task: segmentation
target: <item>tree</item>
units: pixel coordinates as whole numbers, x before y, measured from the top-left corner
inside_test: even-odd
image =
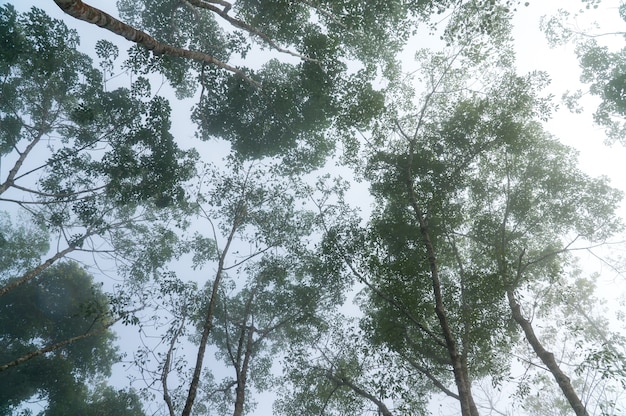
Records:
[[[545,343],[552,345],[559,361],[566,364],[571,370],[572,385],[580,392],[581,398],[590,414],[619,414],[623,401],[620,393],[623,389],[624,377],[624,339],[620,331],[611,330],[612,313],[603,305],[603,301],[595,292],[598,275],[585,276],[575,263],[566,279],[560,276],[548,286],[544,282],[531,289],[535,298],[543,299],[541,304],[558,305],[550,308],[539,307],[532,312],[536,319],[541,319],[541,336]],[[571,414],[570,407],[566,400],[555,391],[555,386],[541,371],[537,371],[536,358],[533,353],[521,348],[520,352],[527,364],[528,383],[524,387],[524,406],[532,416],[550,412],[556,414]],[[562,349],[559,345],[573,345],[577,347]]]
[[[242,162],[233,157],[226,160],[227,169],[207,164],[191,194],[196,196],[197,223],[205,224],[198,231],[183,238],[181,253],[191,254],[194,270],[187,273],[159,271],[154,277],[155,285],[150,307],[160,310],[162,325],[148,325],[146,329],[157,326],[157,331],[147,332],[145,338],[159,339],[158,345],[148,345],[137,354],[137,366],[141,369],[148,388],[164,398],[166,411],[170,414],[243,414],[254,406],[253,392],[272,388],[272,363],[290,343],[306,343],[324,326],[322,315],[340,302],[344,287],[329,276],[313,276],[311,270],[323,267],[309,246],[308,238],[317,226],[315,214],[300,206],[306,194],[298,177],[283,177],[277,174],[282,167],[268,163]],[[208,360],[208,354],[214,354],[219,360]]]
[[[46,402],[44,415],[81,414],[101,414],[102,409],[117,407],[119,415],[142,415],[141,406],[134,392],[119,393],[106,386],[93,397],[90,393],[90,387],[97,380],[109,375],[111,366],[118,360],[117,350],[113,345],[114,336],[109,329],[115,318],[110,315],[108,298],[93,281],[91,277],[74,262],[62,262],[52,266],[40,274],[38,278],[22,285],[1,298],[0,305],[3,312],[0,318],[0,371],[2,375],[0,379],[0,414],[11,414],[26,402],[35,399]],[[8,269],[3,269],[1,282],[5,283],[11,280]],[[19,241],[8,241],[8,245],[19,245]]]
[[[0,262],[16,269],[0,288],[0,300],[11,300],[23,290],[40,290],[55,282],[50,273],[66,265],[57,261],[74,251],[110,252],[124,280],[121,293],[108,299],[109,319],[98,321],[98,330],[66,335],[8,360],[4,372],[19,370],[107,331],[116,318],[136,323],[143,343],[133,357],[145,389],[165,399],[154,413],[243,415],[254,407],[253,393],[271,388],[276,358],[287,359],[284,381],[294,394],[284,393],[275,409],[284,414],[360,414],[371,411],[386,415],[424,413],[429,395],[439,391],[458,402],[462,415],[479,415],[476,382],[505,386],[514,354],[520,351],[547,368],[568,404],[579,415],[587,414],[579,386],[559,358],[576,356],[580,372],[595,364],[605,374],[620,377],[620,370],[605,363],[619,357],[617,348],[596,348],[600,336],[581,336],[581,354],[554,356],[551,344],[532,319],[538,305],[547,320],[569,307],[550,294],[555,286],[572,287],[571,251],[604,241],[622,226],[613,213],[620,196],[604,179],[589,178],[576,167],[575,154],[545,132],[542,125],[552,106],[540,96],[545,74],[515,75],[508,41],[512,1],[317,1],[119,1],[119,20],[77,0],[54,0],[69,15],[99,25],[136,43],[124,67],[139,76],[125,88],[108,91],[106,84],[118,49],[106,41],[96,47],[103,71],[94,69],[89,59],[75,51],[76,35],[36,9],[20,17],[7,6],[0,15],[2,85],[2,151],[13,160],[0,186],[0,199],[26,210],[59,241],[56,251],[46,262],[22,242],[10,250],[20,258],[0,257]],[[195,171],[195,153],[182,151],[170,133],[169,103],[151,93],[146,74],[162,73],[181,97],[197,95],[192,117],[199,127],[197,137],[226,139],[234,150],[221,167]],[[117,391],[67,370],[58,391],[44,390],[58,405],[58,412],[90,414],[96,406],[109,413],[141,414],[134,390]],[[423,93],[418,103],[397,66],[396,55],[419,22],[429,24],[432,13],[451,12],[441,36],[455,54],[419,52]],[[306,185],[304,173],[324,164],[340,142],[356,175],[370,184],[375,210],[365,222],[346,203],[343,183]],[[358,298],[364,316],[356,324],[333,312],[353,288],[363,289]],[[34,149],[47,140],[50,146],[45,162],[33,161]],[[191,257],[194,270],[173,272],[173,261]],[[148,306],[140,316],[123,313],[133,301]],[[245,53],[259,55],[262,47],[274,50],[255,64]],[[198,174],[197,188],[187,181]],[[1,230],[2,238],[18,234]],[[56,361],[53,371],[65,371]]]
[[[370,181],[376,207],[366,229],[351,221],[327,228],[329,254],[345,262],[345,268],[366,286],[365,317],[363,324],[373,348],[390,349],[431,382],[433,387],[459,400],[462,415],[478,415],[471,387],[474,381],[487,376],[499,384],[510,367],[512,346],[518,344],[521,331],[556,380],[576,414],[587,414],[579,398],[551,353],[544,349],[529,320],[521,311],[520,298],[531,284],[555,281],[569,262],[567,253],[580,241],[603,241],[622,227],[614,212],[621,195],[603,179],[591,179],[575,166],[575,154],[545,133],[537,120],[549,113],[546,102],[536,94],[544,80],[540,73],[523,78],[507,72],[485,84],[483,91],[474,91],[465,85],[461,55],[452,59],[436,54],[424,61],[428,89],[419,108],[391,120],[390,130],[373,139],[363,176]],[[449,383],[456,385],[456,393],[450,394]]]
[[[448,39],[466,38],[470,26],[480,33],[487,33],[507,21],[514,1],[420,1],[416,2],[388,1],[363,2],[353,1],[324,1],[220,2],[192,1],[183,4],[173,1],[118,1],[120,20],[79,0],[55,0],[56,4],[69,15],[100,26],[139,45],[131,50],[128,65],[138,71],[163,73],[182,96],[191,96],[201,86],[200,100],[194,112],[194,118],[200,127],[199,136],[204,139],[217,138],[228,140],[241,157],[248,158],[279,156],[294,164],[293,169],[308,170],[322,165],[340,139],[352,144],[355,131],[368,126],[383,109],[384,95],[372,86],[377,77],[393,78],[398,74],[396,54],[402,48],[418,22],[427,21],[432,14],[442,14],[451,7],[452,23],[444,36]],[[268,55],[259,68],[248,68],[228,63],[238,54],[245,59],[248,52],[258,47],[272,49],[281,57],[298,58],[296,63]],[[356,71],[349,69],[348,62],[357,67]],[[250,127],[255,129],[255,136],[249,135]]]
[[[626,136],[626,123],[624,119],[626,115],[626,48],[617,49],[608,46],[602,41],[602,37],[624,37],[626,32],[622,31],[608,32],[603,33],[597,31],[601,28],[597,23],[592,27],[586,30],[579,29],[572,21],[582,15],[582,11],[573,15],[568,11],[560,10],[558,15],[545,18],[542,22],[542,28],[552,47],[568,43],[574,43],[581,70],[580,81],[590,86],[586,93],[600,98],[600,102],[593,116],[594,122],[605,129],[606,136],[610,142],[618,141],[623,143]],[[585,93],[581,90],[569,91],[564,94],[564,99],[570,110],[580,113],[582,108],[579,102]],[[623,2],[617,9],[621,20],[626,21],[626,6]],[[586,14],[598,8],[600,2],[586,2]]]
[[[61,22],[53,20],[37,8],[19,16],[10,4],[0,8],[0,34],[2,44],[6,46],[0,56],[1,91],[0,106],[0,121],[3,127],[0,139],[0,153],[5,163],[12,163],[5,177],[0,179],[0,203],[13,204],[29,213],[57,239],[57,251],[48,260],[24,272],[23,276],[0,288],[0,296],[36,277],[45,268],[72,252],[102,247],[101,237],[114,235],[116,231],[131,228],[141,221],[155,218],[159,208],[178,206],[185,199],[181,184],[193,174],[195,153],[181,151],[170,133],[170,109],[167,101],[157,96],[150,99],[150,88],[146,79],[137,79],[129,89],[123,88],[107,91],[103,73],[93,67],[90,58],[76,50],[78,36]],[[117,51],[113,45],[100,42],[97,47],[104,66],[110,67]],[[142,210],[137,209],[139,202],[147,207]]]

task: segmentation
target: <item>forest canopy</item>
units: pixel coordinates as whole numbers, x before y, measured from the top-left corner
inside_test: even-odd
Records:
[[[603,43],[604,36],[575,29],[571,22],[605,9],[624,20],[626,5],[612,9],[608,0],[586,0],[541,19],[547,44],[574,45],[582,89],[557,99],[552,81],[558,75],[536,62],[531,72],[519,71],[518,49],[540,47],[519,34],[519,26],[541,6],[510,0],[383,1],[333,0],[219,0],[84,2],[80,0],[46,0],[29,9],[26,4],[4,4],[0,12],[0,415],[348,415],[619,415],[625,411],[626,335],[617,303],[624,294],[623,251],[622,183],[587,171],[569,137],[556,137],[551,131],[566,109],[583,112],[577,121],[599,137],[583,137],[601,150],[603,141],[624,144],[622,44]],[[582,111],[592,103],[594,115]]]

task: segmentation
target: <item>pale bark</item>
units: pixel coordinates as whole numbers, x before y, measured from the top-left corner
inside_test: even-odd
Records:
[[[4,193],[8,189],[14,185],[14,181],[17,175],[25,160],[32,150],[40,141],[43,136],[43,132],[39,132],[36,137],[32,140],[22,152],[17,152],[19,156],[13,167],[9,172],[6,179],[0,186],[0,194]]]
[[[545,349],[537,337],[531,323],[522,314],[520,305],[516,300],[512,288],[507,291],[507,296],[514,320],[520,325],[523,330],[527,340],[537,355],[552,374],[570,405],[577,416],[588,416],[588,412],[571,384],[569,377],[561,370],[553,354]]]
[[[1,288],[0,289],[0,297],[12,290],[28,282],[36,277],[56,261],[76,249],[76,246],[70,246],[65,249],[59,252],[58,252],[43,263],[24,274],[24,275]]]
[[[210,55],[202,52],[189,50],[172,46],[158,41],[148,34],[129,25],[124,23],[103,11],[84,3],[80,0],[54,0],[57,5],[67,14],[77,19],[99,26],[142,46],[151,51],[156,55],[166,55],[194,60],[207,64],[216,66],[238,75],[252,85],[259,87],[259,83],[253,80],[240,69],[221,61]]]

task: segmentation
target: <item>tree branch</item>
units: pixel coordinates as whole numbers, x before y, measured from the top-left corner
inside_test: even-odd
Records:
[[[319,63],[319,60],[294,52],[288,49],[283,48],[274,41],[268,36],[255,27],[239,19],[233,17],[228,14],[230,7],[226,6],[223,10],[217,7],[204,0],[184,0],[193,6],[212,11],[221,17],[235,27],[242,29],[258,37],[268,44],[272,48],[278,51],[298,58],[304,60],[312,62]],[[223,4],[221,1],[219,4]]]
[[[325,371],[325,376],[330,380],[337,385],[348,387],[350,389],[355,393],[360,396],[372,402],[377,406],[379,411],[382,416],[394,416],[391,412],[387,407],[384,402],[362,388],[358,386],[354,383],[344,376],[340,376],[336,375],[329,370]]]
[[[553,354],[545,349],[537,337],[531,323],[522,314],[520,305],[515,298],[513,291],[510,287],[507,291],[507,296],[514,320],[518,323],[523,330],[527,340],[537,355],[552,374],[570,405],[577,416],[589,416],[588,412],[572,386],[569,378],[560,368]]]
[[[221,61],[210,55],[199,51],[192,51],[162,43],[146,33],[120,21],[112,16],[79,0],[54,0],[57,5],[67,14],[75,18],[101,27],[125,38],[130,41],[142,46],[151,51],[156,55],[166,55],[194,60],[216,66],[239,76],[247,82],[255,87],[259,88],[261,84],[251,78],[240,69]]]

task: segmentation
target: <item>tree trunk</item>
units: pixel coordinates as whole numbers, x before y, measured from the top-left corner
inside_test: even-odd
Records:
[[[420,230],[427,254],[432,282],[433,292],[435,300],[435,310],[444,337],[447,350],[452,364],[455,382],[457,386],[462,416],[478,416],[479,414],[472,396],[468,372],[463,360],[457,349],[457,343],[448,322],[441,288],[441,284],[438,272],[438,265],[434,248],[431,240],[427,223],[423,213],[419,206],[415,193],[410,173],[407,176],[407,188],[411,205],[419,224]]]
[[[208,303],[204,321],[202,333],[196,359],[196,362],[186,401],[181,416],[190,416],[196,396],[202,370],[203,362],[210,333],[213,327],[214,312],[217,301],[218,292],[223,274],[224,270],[225,259],[236,232],[241,219],[239,213],[234,221],[224,248],[220,254],[219,258],[218,267],[212,289],[211,296]]]
[[[261,86],[257,82],[248,77],[244,72],[237,68],[221,61],[212,56],[202,52],[183,49],[159,42],[154,38],[146,33],[120,21],[112,16],[79,0],[54,0],[57,5],[67,14],[77,19],[97,25],[144,47],[158,55],[166,54],[172,56],[194,60],[219,67],[240,76],[252,85],[257,86]]]
[[[552,353],[546,350],[536,336],[530,321],[524,318],[521,312],[521,306],[516,300],[512,288],[507,291],[507,296],[512,313],[514,319],[522,328],[528,341],[537,355],[552,374],[567,400],[577,416],[588,416],[588,412],[575,391],[568,376],[561,370]]]
[[[254,350],[254,343],[253,341],[254,329],[251,325],[247,331],[247,337],[243,363],[240,371],[238,371],[237,378],[236,396],[235,405],[233,416],[242,416],[244,408],[246,391],[247,376],[251,357]]]

